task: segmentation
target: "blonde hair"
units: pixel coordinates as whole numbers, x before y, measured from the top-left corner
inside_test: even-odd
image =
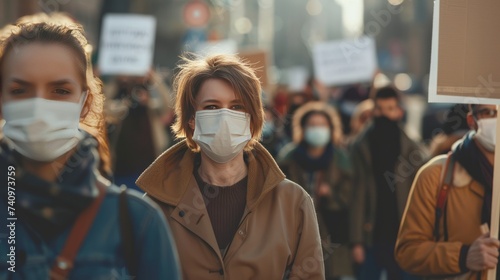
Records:
[[[261,87],[260,82],[251,67],[236,56],[230,55],[213,55],[205,58],[191,59],[186,56],[182,57],[182,61],[179,67],[179,71],[174,80],[174,88],[176,92],[175,112],[177,118],[172,128],[177,138],[185,138],[190,149],[194,151],[199,151],[199,147],[192,139],[194,131],[188,123],[195,117],[195,99],[203,83],[210,79],[218,79],[227,82],[235,92],[235,94],[242,102],[246,112],[250,115],[250,126],[252,137],[244,150],[251,150],[255,144],[260,138],[264,120],[264,115],[261,97]]]
[[[88,43],[82,26],[74,21],[66,15],[58,13],[49,15],[42,13],[20,18],[14,24],[5,26],[0,32],[0,68],[5,58],[8,53],[18,47],[36,42],[61,44],[68,47],[73,50],[79,62],[79,66],[85,90],[87,91],[87,97],[83,110],[87,112],[84,119],[79,122],[85,130],[96,138],[99,144],[98,149],[101,162],[100,170],[110,176],[111,172],[111,161],[107,138],[103,112],[104,100],[104,96],[102,92],[102,84],[99,78],[95,77],[92,70],[91,61],[91,47]],[[0,85],[1,87],[2,75],[0,70]]]

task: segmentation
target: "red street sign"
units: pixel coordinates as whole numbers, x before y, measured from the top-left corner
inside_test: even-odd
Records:
[[[193,0],[186,4],[184,8],[184,14],[183,12],[184,21],[188,26],[193,27],[202,27],[208,24],[210,17],[210,11],[208,5],[203,1],[197,0]]]

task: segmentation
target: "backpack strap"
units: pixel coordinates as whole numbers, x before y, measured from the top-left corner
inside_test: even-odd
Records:
[[[125,262],[130,275],[135,276],[137,275],[137,264],[134,259],[135,253],[135,244],[133,234],[133,226],[131,220],[130,212],[128,206],[127,195],[126,191],[127,187],[123,184],[121,187],[121,192],[119,196],[119,213],[120,231],[122,236],[122,240],[125,259]]]
[[[442,169],[440,183],[440,189],[438,193],[437,202],[435,212],[435,217],[434,236],[436,241],[440,240],[439,239],[439,226],[441,217],[445,214],[446,216],[446,206],[447,198],[449,191],[450,187],[452,184],[455,160],[451,152],[448,155],[446,162]],[[447,235],[446,220],[445,216],[445,222],[444,227],[445,235]],[[444,238],[447,239],[447,237]]]
[[[50,280],[62,280],[67,279],[74,265],[74,261],[81,246],[93,223],[106,194],[106,187],[104,183],[98,179],[96,183],[99,193],[98,195],[89,206],[80,213],[75,222],[64,245],[62,250],[56,258],[50,271]]]

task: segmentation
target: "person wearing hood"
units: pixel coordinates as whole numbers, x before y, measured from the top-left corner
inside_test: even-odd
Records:
[[[101,90],[101,81],[92,74],[89,47],[82,26],[61,14],[38,14],[21,18],[15,24],[6,26],[0,33],[0,103],[5,121],[3,128],[4,136],[0,141],[0,180],[2,187],[0,198],[0,217],[5,224],[0,227],[0,236],[7,237],[0,242],[0,251],[3,255],[0,264],[0,279],[115,279],[119,278],[152,279],[181,279],[179,264],[172,235],[159,207],[150,200],[144,200],[138,192],[121,189],[101,176],[109,167],[109,150],[104,126],[103,105],[104,96]]]
[[[380,88],[373,88],[371,95],[374,103],[373,120],[354,141],[351,147],[351,156],[354,169],[354,185],[350,226],[350,235],[353,248],[353,259],[358,266],[359,279],[379,279],[382,269],[386,271],[388,280],[397,279],[403,279],[407,277],[398,265],[394,257],[394,248],[400,222],[414,176],[419,167],[427,161],[427,153],[416,143],[408,137],[401,127],[401,122],[404,114],[401,105],[400,94],[394,87],[389,86]]]
[[[286,179],[272,157],[259,142],[264,121],[260,83],[253,70],[236,56],[228,55],[213,55],[203,58],[193,59],[185,58],[179,67],[174,83],[177,94],[175,109],[177,120],[173,127],[177,137],[185,138],[156,159],[137,180],[137,185],[145,191],[147,196],[158,202],[170,224],[178,247],[184,279],[324,279],[323,257],[316,216],[311,197],[298,185]]]
[[[467,121],[471,131],[454,144],[451,153],[435,157],[419,170],[414,182],[405,213],[400,228],[395,252],[398,262],[404,270],[417,275],[432,277],[456,277],[456,279],[486,279],[488,269],[496,267],[498,260],[499,240],[489,237],[489,232],[480,230],[481,225],[490,223],[491,215],[494,155],[496,139],[497,110],[495,105],[470,105]]]
[[[301,185],[313,198],[318,216],[318,222],[323,245],[323,253],[325,257],[325,269],[326,279],[339,279],[343,276],[352,276],[352,266],[348,244],[349,240],[349,209],[352,186],[352,172],[349,158],[346,151],[341,145],[343,141],[342,125],[337,111],[325,102],[313,101],[307,103],[298,109],[293,118],[293,131],[294,141],[283,148],[280,152],[278,159],[279,165],[289,179]]]
[[[276,111],[271,107],[264,106],[264,117],[265,115],[264,123],[262,131],[262,137],[260,142],[275,159],[279,152],[288,142],[290,142],[284,131],[284,120],[280,118]]]

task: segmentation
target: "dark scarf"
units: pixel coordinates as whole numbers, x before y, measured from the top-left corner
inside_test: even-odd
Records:
[[[485,189],[483,201],[482,214],[481,219],[483,223],[490,223],[491,215],[492,196],[493,174],[493,166],[479,149],[476,142],[473,139],[474,132],[471,132],[464,137],[462,141],[458,144],[453,151],[453,157],[464,167],[471,177],[482,185]]]
[[[65,164],[55,182],[48,182],[22,169],[19,154],[12,149],[3,141],[0,145],[0,166],[16,166],[16,200],[17,212],[22,220],[44,237],[52,236],[69,226],[76,218],[78,214],[90,204],[97,195],[98,191],[95,183],[97,166],[99,159],[97,153],[97,141],[86,133],[84,138],[78,145],[74,153]]]
[[[401,130],[397,122],[391,120],[385,117],[375,117],[373,123],[373,125],[369,134],[370,148],[372,159],[372,165],[374,168],[374,174],[376,179],[380,179],[378,183],[387,184],[387,183],[383,174],[387,171],[393,172],[399,156],[401,152]]]
[[[385,117],[375,117],[372,126],[368,132],[368,136],[371,158],[371,165],[373,169],[373,176],[376,188],[376,212],[376,221],[373,232],[374,243],[379,244],[383,244],[392,246],[396,242],[399,225],[399,219],[397,214],[398,208],[396,194],[390,180],[387,179],[387,174],[395,172],[398,159],[401,154],[401,129],[397,121],[393,121]]]
[[[301,142],[297,147],[294,152],[293,157],[300,167],[309,172],[313,172],[321,170],[325,170],[331,163],[333,159],[333,155],[334,149],[333,145],[330,143],[325,147],[325,151],[321,156],[317,158],[313,158],[309,155],[307,149],[309,148],[305,142]]]

